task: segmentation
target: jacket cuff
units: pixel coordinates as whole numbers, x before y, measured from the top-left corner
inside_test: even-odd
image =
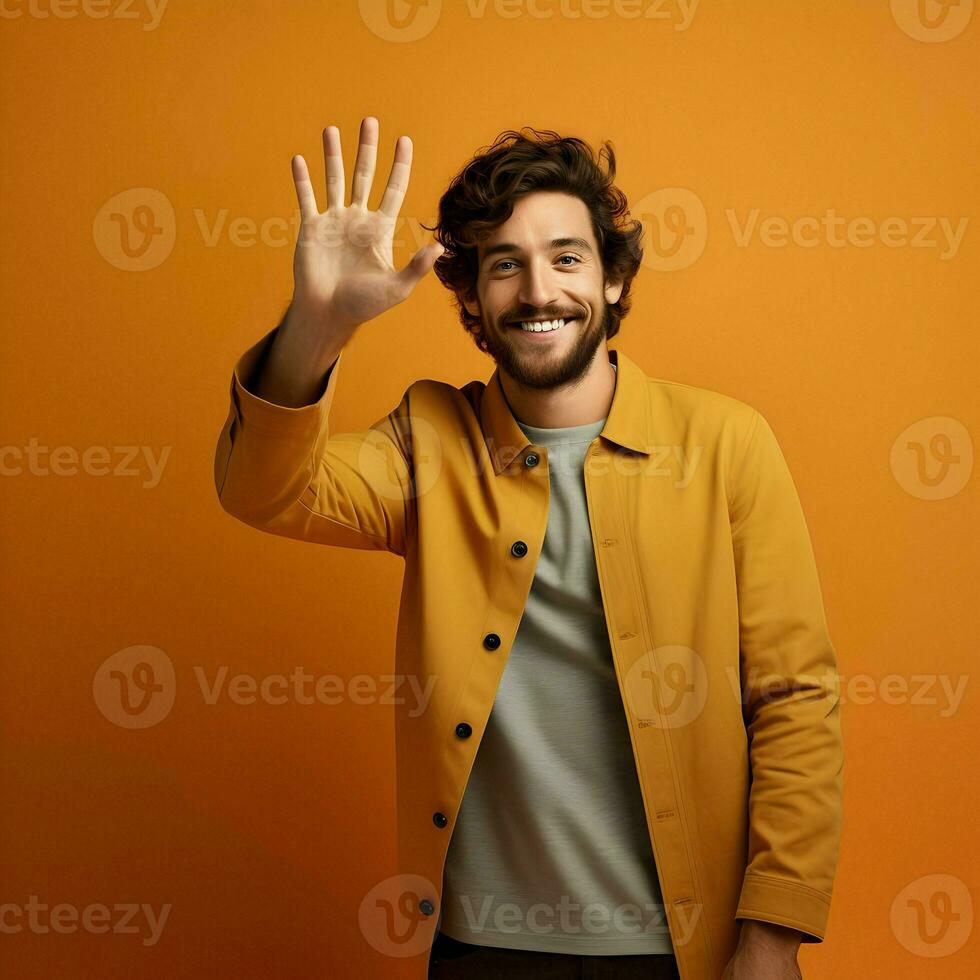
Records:
[[[822,942],[825,936],[827,922],[829,915],[831,896],[801,883],[748,872],[744,878],[735,918],[759,920],[800,930],[803,934],[801,942],[808,943]]]
[[[272,429],[285,434],[315,434],[320,430],[323,418],[328,414],[336,390],[337,367],[343,354],[342,350],[329,369],[323,391],[316,401],[304,406],[292,407],[277,404],[261,398],[249,387],[254,385],[255,371],[264,361],[267,352],[279,330],[277,326],[241,355],[234,367],[231,385],[231,396],[239,421],[249,427],[267,430]]]

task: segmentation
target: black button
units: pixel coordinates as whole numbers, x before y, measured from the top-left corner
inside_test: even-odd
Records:
[[[435,812],[432,817],[433,822],[437,827],[442,828],[446,827],[448,823],[448,818],[443,812]]]
[[[501,643],[501,639],[497,633],[488,633],[483,640],[484,647],[489,650],[494,650],[500,647]]]
[[[455,727],[455,734],[462,739],[470,737],[472,730],[471,726],[468,723],[462,722]]]
[[[539,456],[535,453],[531,452],[526,456],[524,461],[526,466],[532,467],[537,465],[539,461]]]
[[[511,546],[511,553],[517,557],[524,557],[528,552],[528,547],[525,541],[518,540]]]
[[[431,916],[435,910],[434,904],[429,899],[425,899],[420,902],[419,908],[422,914],[426,916]]]

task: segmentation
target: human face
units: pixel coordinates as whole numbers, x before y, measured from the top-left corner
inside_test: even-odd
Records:
[[[534,389],[560,388],[571,384],[587,372],[610,326],[608,305],[618,301],[623,286],[605,282],[600,255],[587,206],[580,198],[557,191],[537,191],[517,200],[511,216],[478,245],[477,300],[463,304],[468,311],[481,319],[483,337],[493,359],[518,385]],[[560,318],[565,321],[559,329],[547,332],[526,332],[521,325],[521,320],[542,321]]]

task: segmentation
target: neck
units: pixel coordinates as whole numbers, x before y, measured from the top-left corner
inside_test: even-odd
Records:
[[[557,388],[533,389],[522,386],[503,370],[499,372],[500,383],[511,411],[518,420],[527,425],[543,428],[562,428],[593,423],[608,416],[615,390],[617,373],[610,362],[608,349],[603,343],[585,373],[574,382]]]

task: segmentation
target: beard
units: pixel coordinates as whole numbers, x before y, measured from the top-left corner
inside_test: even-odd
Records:
[[[510,325],[516,314],[506,313],[500,319],[498,327],[488,330],[485,316],[482,335],[489,353],[501,371],[507,374],[520,386],[531,389],[551,389],[565,387],[574,383],[587,372],[600,345],[607,336],[611,318],[609,307],[603,298],[600,315],[587,324],[581,317],[561,327],[561,331],[574,330],[570,347],[567,339],[555,338],[542,342],[517,336],[515,332],[521,327]],[[530,316],[552,315],[549,311]],[[561,347],[561,354],[551,349]]]

